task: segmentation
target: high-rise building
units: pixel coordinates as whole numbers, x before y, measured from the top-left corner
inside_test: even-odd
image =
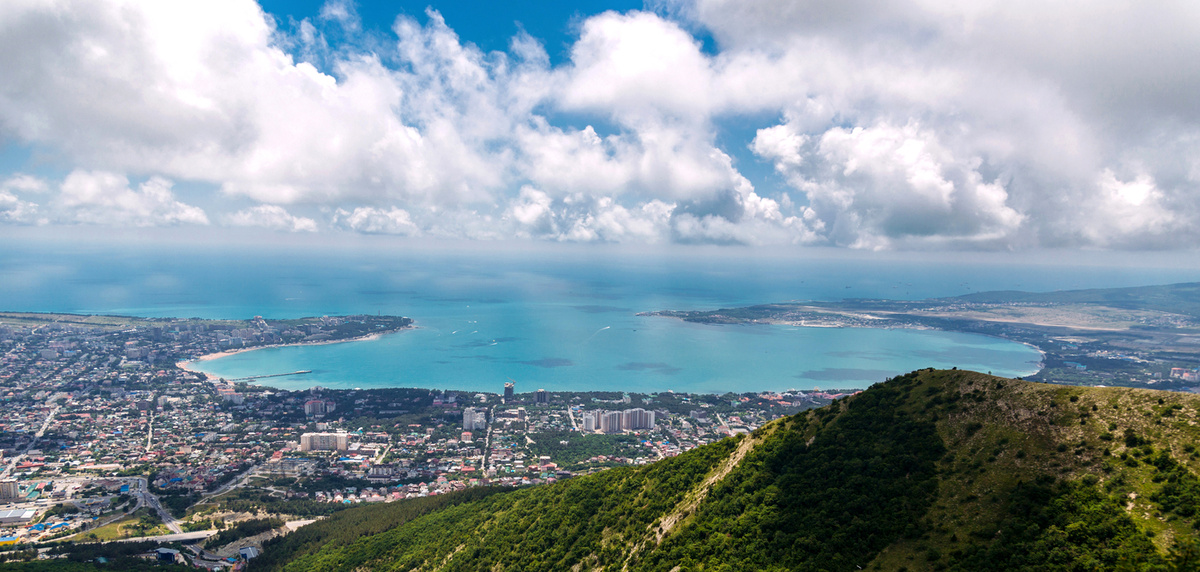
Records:
[[[504,398],[505,402],[512,402],[514,398],[515,388],[515,384],[512,382],[506,382],[504,385]]]
[[[344,450],[348,449],[348,434],[344,432],[336,433],[305,433],[301,435],[300,444],[301,451],[321,451]]]
[[[487,428],[486,411],[473,408],[464,408],[463,413],[463,430],[468,431],[483,430]]]
[[[619,433],[623,431],[651,429],[655,427],[655,412],[638,408],[621,411],[606,411],[584,412],[582,429],[585,433],[598,430],[604,433]]]
[[[543,389],[538,389],[536,393],[536,403],[540,405],[548,404],[548,393]]]
[[[305,402],[304,407],[304,411],[306,416],[324,415],[326,412],[325,401],[320,399],[313,399]]]
[[[605,412],[600,412],[600,431],[607,434],[620,433],[623,429],[622,425],[623,417],[622,412],[618,411]]]
[[[9,479],[7,480],[0,481],[0,499],[13,499],[19,497],[19,492],[18,485],[16,480]]]
[[[653,411],[649,411],[639,408],[635,408],[626,410],[622,412],[622,428],[626,430],[650,429],[655,426],[655,415]]]

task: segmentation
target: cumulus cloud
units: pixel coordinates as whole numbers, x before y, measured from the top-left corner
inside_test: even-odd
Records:
[[[301,232],[314,232],[318,230],[318,226],[315,220],[305,217],[295,216],[279,205],[259,205],[235,212],[227,217],[227,223],[233,226],[252,227],[257,227],[280,231]]]
[[[16,196],[5,191],[0,191],[0,221],[27,224],[37,221],[37,215],[38,205],[31,202],[22,200]]]
[[[48,192],[50,188],[49,184],[43,179],[30,175],[18,173],[12,176],[0,183],[0,190],[7,192],[13,191],[18,192],[39,194]]]
[[[1001,182],[984,180],[978,157],[960,157],[941,143],[936,134],[913,122],[901,127],[883,123],[869,127],[831,128],[814,141],[780,126],[761,130],[753,145],[756,152],[775,161],[777,170],[788,177],[793,185],[808,194],[813,218],[819,219],[835,244],[863,248],[885,248],[900,240],[911,243],[982,242],[1003,239],[1019,228],[1025,217],[1007,204],[1008,194]]]
[[[610,197],[578,193],[555,199],[540,190],[526,185],[521,191],[519,196],[511,202],[500,219],[510,235],[529,238],[538,238],[572,242],[657,243],[669,239],[671,216],[677,205],[652,200],[629,208]]]
[[[23,174],[17,174],[0,183],[0,221],[21,224],[29,224],[39,222],[44,223],[48,220],[38,218],[38,204],[21,198],[17,193],[42,193],[48,191],[48,185],[42,180],[35,177]]]
[[[415,225],[407,211],[393,206],[388,210],[372,207],[359,207],[350,212],[340,208],[334,213],[333,224],[340,227],[360,232],[372,234],[388,234],[408,236],[420,235],[420,229]]]
[[[208,217],[202,209],[177,200],[172,191],[173,183],[160,177],[153,177],[134,189],[125,176],[103,171],[74,171],[66,177],[54,202],[60,216],[66,221],[90,224],[148,226],[165,226],[187,224],[205,225],[209,223]]]
[[[808,0],[661,0],[656,11],[605,12],[582,19],[566,61],[554,66],[539,40],[521,31],[505,52],[484,52],[462,39],[436,11],[398,18],[386,38],[366,32],[352,1],[328,0],[312,18],[281,27],[252,0],[220,0],[200,5],[92,0],[71,3],[5,2],[0,10],[0,139],[44,148],[75,170],[60,184],[12,175],[0,188],[0,221],[101,222],[133,225],[206,223],[206,213],[175,198],[170,181],[200,182],[213,189],[217,222],[299,231],[338,230],[408,236],[631,242],[826,244],[857,248],[1015,248],[1043,246],[1154,248],[1195,245],[1200,233],[1200,108],[1193,103],[1200,76],[1180,72],[1200,57],[1200,19],[1193,2],[1168,1],[1149,9],[1110,0],[1084,5],[1027,1],[955,3],[914,0],[819,2]],[[758,160],[773,166],[776,177],[751,179],[743,162]],[[291,213],[314,208],[330,215],[321,222]]]

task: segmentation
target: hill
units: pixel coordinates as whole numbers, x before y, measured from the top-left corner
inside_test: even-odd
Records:
[[[610,470],[545,486],[506,492],[479,492],[344,511],[266,546],[252,570],[649,570],[658,571],[719,570],[1065,570],[1121,569],[1196,570],[1200,565],[1197,528],[1200,524],[1200,453],[1196,449],[1200,396],[1147,390],[1058,386],[1003,379],[973,372],[924,370],[897,377],[832,405],[775,421],[750,435],[729,439],[644,467]]]

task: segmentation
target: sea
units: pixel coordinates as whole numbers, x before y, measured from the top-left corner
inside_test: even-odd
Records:
[[[1199,280],[1200,271],[1186,268],[1121,267],[1042,260],[1036,263],[929,259],[813,251],[765,255],[748,250],[709,248],[647,251],[579,246],[524,248],[338,248],[141,246],[124,244],[113,247],[58,243],[11,245],[0,253],[0,305],[2,310],[112,314],[149,317],[276,318],[356,314],[386,314],[412,317],[418,327],[366,341],[261,349],[192,364],[194,368],[229,379],[310,370],[308,374],[262,379],[262,384],[285,389],[408,387],[498,393],[511,381],[519,393],[535,391],[694,392],[711,393],[860,388],[915,369],[955,367],[1017,377],[1039,370],[1041,353],[1026,345],[980,335],[933,331],[745,325],[699,325],[668,318],[636,315],[642,311],[728,308],[770,302],[859,298],[920,299],[994,290],[1038,291],[1159,284]]]

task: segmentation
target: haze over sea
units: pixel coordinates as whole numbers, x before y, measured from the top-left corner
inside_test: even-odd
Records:
[[[117,314],[153,317],[247,318],[257,315],[278,318],[365,313],[414,317],[419,328],[369,341],[255,350],[196,364],[201,370],[229,378],[313,369],[311,374],[263,380],[268,385],[284,388],[418,387],[497,392],[511,378],[521,393],[543,388],[553,391],[711,392],[864,387],[885,378],[923,367],[957,367],[1017,377],[1036,372],[1040,355],[1026,346],[984,336],[928,331],[694,325],[671,319],[635,316],[637,312],[664,309],[707,309],[792,300],[839,300],[845,298],[917,299],[1005,289],[1034,291],[1155,284],[1197,280],[1198,271],[1172,268],[1025,265],[884,259],[863,255],[791,257],[746,256],[718,249],[679,254],[611,252],[597,249],[547,248],[520,253],[441,250],[338,252],[291,249],[156,250],[131,248],[61,249],[43,245],[12,248],[0,254],[0,266],[10,270],[0,286],[4,310]]]

